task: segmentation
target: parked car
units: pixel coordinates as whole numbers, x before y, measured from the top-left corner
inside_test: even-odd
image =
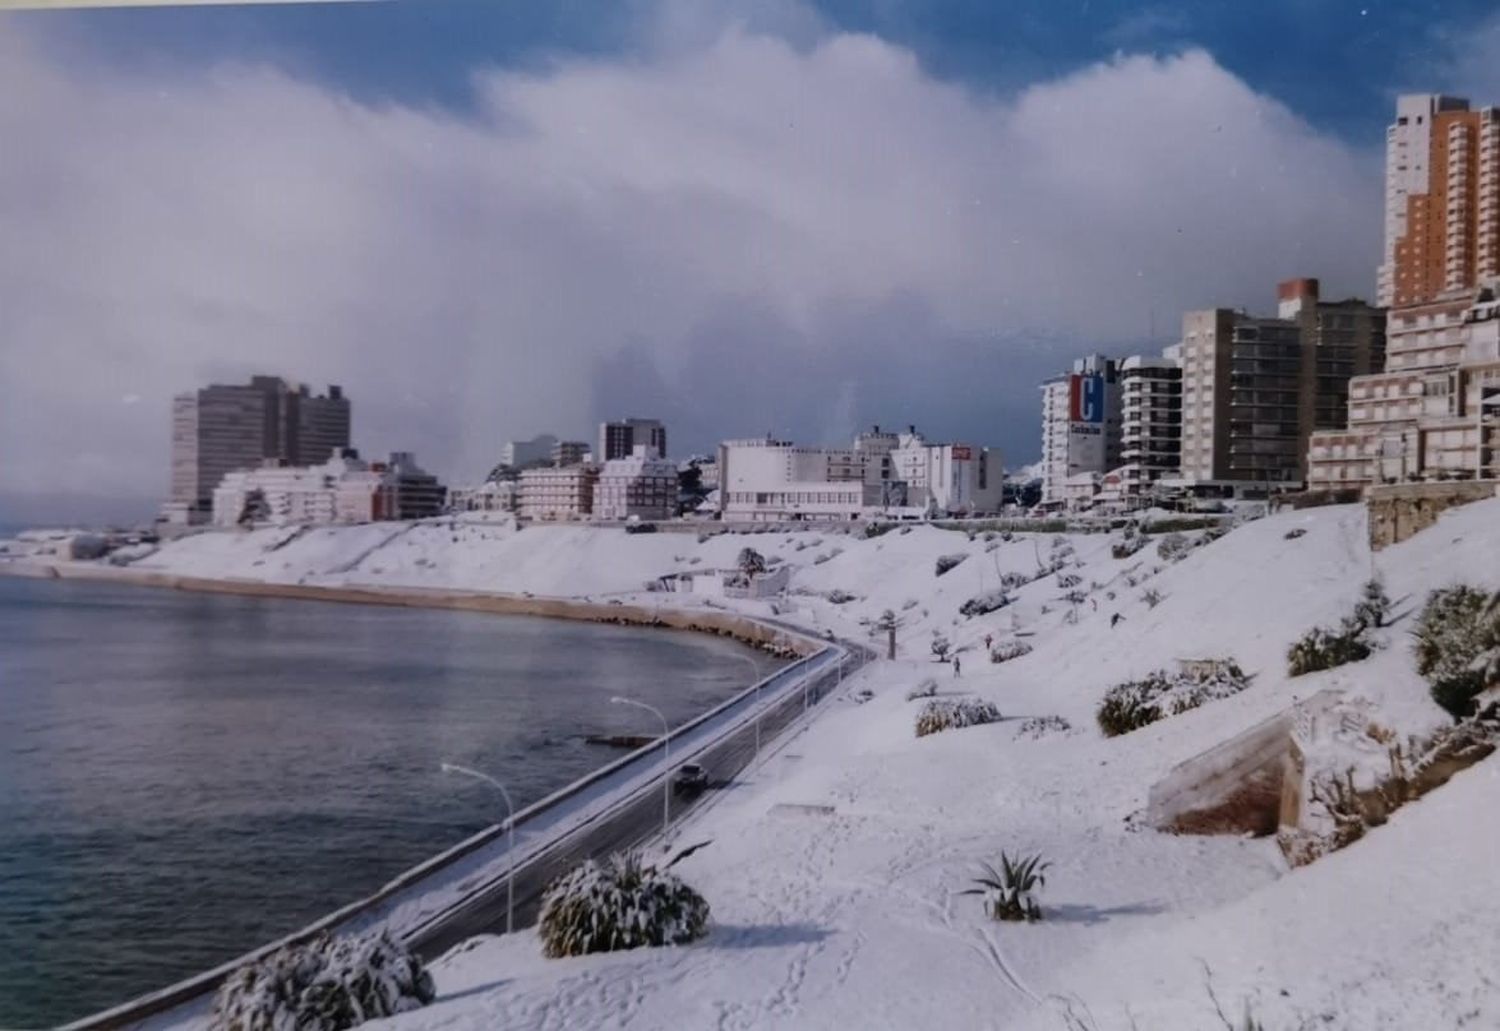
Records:
[[[697,794],[708,788],[708,780],[706,770],[700,765],[696,763],[688,763],[680,767],[675,774],[673,784],[674,791],[679,794]]]
[[[639,521],[637,516],[632,519],[638,519],[634,522],[627,522],[624,528],[626,533],[631,534],[653,533],[657,532],[657,527],[655,523]]]

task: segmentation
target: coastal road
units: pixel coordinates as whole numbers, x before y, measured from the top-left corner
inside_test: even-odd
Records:
[[[586,859],[641,846],[662,833],[664,793],[659,778],[652,789],[643,791],[560,840],[554,847],[517,867],[514,882],[514,927],[526,927],[536,922],[543,892],[548,883]],[[407,939],[424,959],[432,959],[464,940],[479,934],[503,932],[506,924],[507,886],[503,876],[462,902],[438,921]],[[669,810],[674,822],[732,782],[756,758],[756,721],[747,719],[746,724],[697,753],[673,756],[673,768],[690,761],[704,766],[711,787],[697,798],[672,795]],[[767,704],[760,717],[761,749],[804,714],[804,691],[791,691],[785,696]],[[812,679],[807,686],[806,703],[809,707],[827,698],[842,682],[837,665]],[[851,654],[844,660],[843,677],[858,669],[873,653],[858,644],[845,644]]]

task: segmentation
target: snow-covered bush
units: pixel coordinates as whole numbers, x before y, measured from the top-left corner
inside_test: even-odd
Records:
[[[1009,604],[1010,600],[1003,587],[985,592],[964,602],[959,609],[960,614],[969,617],[981,615],[998,610]]]
[[[1063,717],[1052,715],[1053,716],[1031,717],[1022,722],[1017,732],[1017,738],[1039,739],[1046,736],[1061,735],[1070,732],[1072,728],[1070,722]]]
[[[1180,714],[1212,701],[1231,696],[1245,689],[1250,682],[1238,665],[1230,659],[1193,664],[1192,668],[1173,673],[1159,669],[1138,680],[1124,682],[1108,690],[1095,716],[1104,736],[1118,736],[1170,716]]]
[[[997,664],[1006,662],[1023,656],[1032,652],[1033,647],[1027,642],[1017,640],[1013,641],[1002,642],[991,650],[990,655],[991,662]]]
[[[1061,600],[1065,601],[1074,606],[1080,605],[1087,601],[1087,592],[1076,588],[1067,592],[1063,595]]]
[[[340,1031],[368,1021],[419,1008],[435,998],[434,984],[418,958],[384,932],[335,939],[323,934],[306,943],[286,947],[231,973],[218,990],[210,1023],[211,1031]]]
[[[1149,608],[1153,609],[1165,598],[1157,588],[1148,588],[1141,596],[1141,600],[1147,604]]]
[[[1128,558],[1145,548],[1151,541],[1143,534],[1130,532],[1134,529],[1133,524],[1126,527],[1127,533],[1123,540],[1113,544],[1111,548],[1111,555],[1113,559],[1122,560]]]
[[[1290,540],[1297,539],[1305,535],[1307,531],[1305,528],[1295,528],[1287,530],[1283,537],[1286,540]]]
[[[1000,581],[1002,589],[1009,591],[1013,591],[1022,587],[1031,582],[1031,578],[1022,573],[1012,571],[1001,574]]]
[[[908,611],[914,608],[916,608],[919,603],[917,599],[907,599],[902,605],[902,611]]]
[[[1500,593],[1490,596],[1470,586],[1462,585],[1431,592],[1413,631],[1418,672],[1428,679],[1433,699],[1458,719],[1473,712],[1475,697],[1488,686],[1500,679]]]
[[[946,662],[951,648],[951,643],[947,637],[935,631],[930,647],[936,662]]]
[[[765,573],[767,568],[764,557],[755,549],[747,547],[740,551],[737,561],[737,567],[742,574],[749,576]]]
[[[926,678],[919,685],[908,692],[906,696],[907,702],[935,696],[937,689],[937,681],[932,678]]]
[[[863,536],[867,539],[871,539],[876,538],[885,534],[896,528],[896,523],[888,521],[873,521],[866,524],[863,531]]]
[[[1169,532],[1158,542],[1157,551],[1158,555],[1162,560],[1174,561],[1186,555],[1192,546],[1187,537],[1178,532]]]
[[[1366,659],[1371,653],[1370,647],[1362,639],[1362,627],[1349,623],[1343,631],[1334,631],[1321,627],[1312,628],[1293,644],[1288,652],[1288,672],[1290,676],[1298,676]]]
[[[835,588],[826,595],[827,600],[832,604],[839,605],[848,603],[857,600],[857,596],[844,590]]]
[[[935,575],[940,577],[959,565],[969,556],[965,552],[941,556],[936,560],[935,569]]]
[[[973,881],[978,886],[959,893],[983,896],[986,913],[994,920],[1035,922],[1041,919],[1041,911],[1037,896],[1038,890],[1046,884],[1044,872],[1050,864],[1043,861],[1041,855],[1019,856],[1014,860],[1002,851],[1000,869],[982,863],[983,875]]]
[[[964,698],[960,699],[933,699],[927,702],[917,716],[915,730],[916,737],[925,736],[943,731],[996,722],[1001,719],[1000,711],[992,702],[978,699]]]
[[[616,854],[603,861],[587,860],[552,883],[543,896],[539,925],[545,955],[553,958],[650,946],[684,944],[701,936],[708,926],[709,903],[669,870],[675,859],[662,870],[645,865],[639,853]]]
[[[1059,573],[1057,577],[1056,582],[1059,588],[1068,589],[1076,587],[1082,584],[1082,577],[1075,574]]]
[[[1362,589],[1362,594],[1354,609],[1354,619],[1363,626],[1369,628],[1381,628],[1385,626],[1391,602],[1383,587],[1381,580],[1377,577],[1366,582]]]

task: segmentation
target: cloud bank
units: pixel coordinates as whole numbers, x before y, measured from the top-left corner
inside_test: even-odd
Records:
[[[1012,465],[1033,458],[1037,440],[1037,381],[1081,349],[1169,343],[1185,308],[1222,304],[1269,308],[1276,279],[1317,274],[1331,291],[1368,293],[1379,247],[1379,156],[1321,135],[1196,50],[1165,58],[1125,56],[994,99],[927,77],[910,52],[873,37],[827,33],[793,44],[737,26],[707,36],[689,25],[685,44],[629,59],[558,62],[541,71],[477,70],[474,114],[361,103],[272,67],[226,65],[188,74],[67,67],[37,40],[7,32],[0,51],[0,491],[10,498],[76,494],[158,495],[166,489],[170,394],[259,371],[343,385],[354,399],[356,443],[369,452],[408,447],[439,472],[462,479],[483,473],[505,439],[544,431],[583,436],[601,416],[662,414],[678,451],[768,431],[832,442],[867,422],[906,423],[1004,448]]]

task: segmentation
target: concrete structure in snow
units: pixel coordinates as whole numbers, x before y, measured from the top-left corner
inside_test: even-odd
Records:
[[[216,384],[174,396],[172,412],[171,496],[162,513],[168,522],[205,522],[212,512],[214,491],[228,472],[258,468],[268,460],[292,466],[309,466],[325,462],[337,451],[350,445],[351,404],[337,385],[330,386],[326,395],[314,396],[306,385],[293,385],[278,377],[254,376],[247,385]]]
[[[591,452],[587,442],[579,441],[558,441],[552,447],[550,454],[550,461],[555,466],[569,466],[591,461]]]
[[[519,507],[519,486],[517,480],[490,480],[476,486],[450,489],[448,493],[448,510],[455,513],[484,512],[516,512]]]
[[[622,520],[634,517],[644,520],[668,519],[675,515],[678,496],[678,471],[675,464],[661,457],[651,445],[637,444],[628,457],[612,459],[602,464],[594,490],[593,517],[602,520]]]
[[[1181,458],[1182,403],[1181,396],[1181,344],[1165,349],[1160,357],[1132,356],[1120,363],[1119,374],[1121,401],[1121,465],[1112,472],[1122,499],[1144,499],[1158,480],[1178,474]]]
[[[579,462],[574,464],[528,469],[522,472],[519,481],[520,503],[519,511],[522,518],[538,521],[568,521],[586,519],[593,514],[594,489],[599,477],[599,467],[592,463]]]
[[[368,463],[360,459],[356,450],[346,448],[319,466],[292,466],[275,459],[266,459],[260,468],[228,473],[213,493],[212,516],[214,525],[225,527],[260,525],[313,525],[424,518],[441,513],[444,489],[433,476],[422,471],[409,452],[392,453],[389,462]]]

